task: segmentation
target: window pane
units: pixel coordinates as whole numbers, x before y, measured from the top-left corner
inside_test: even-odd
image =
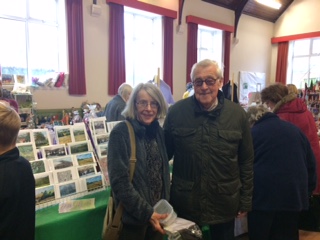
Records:
[[[57,5],[55,0],[29,0],[29,4],[30,18],[43,20],[45,21],[56,22],[57,20]],[[44,11],[44,9],[48,9],[51,11]]]
[[[320,54],[320,38],[318,39],[313,39],[313,48],[312,53],[315,54]]]
[[[36,76],[41,74],[45,74],[47,72],[53,72],[59,70],[58,63],[58,58],[57,31],[56,27],[47,25],[37,24],[30,24],[29,27],[30,38],[29,41],[30,50],[29,55],[29,66],[32,70],[32,76]],[[39,38],[39,33],[41,34]]]
[[[0,0],[0,14],[2,14],[12,16],[25,18],[26,16],[26,0]],[[17,7],[18,6],[20,7]]]
[[[0,63],[2,67],[3,73],[26,75],[27,83],[30,83],[33,76],[39,76],[48,72],[67,72],[67,60],[65,8],[65,0],[0,0],[0,29],[7,37],[0,38]]]
[[[26,58],[26,52],[25,23],[20,21],[16,21],[3,19],[0,19],[0,27],[2,35],[0,42],[0,61],[3,71],[3,73],[8,74],[27,74],[26,67],[27,69]]]
[[[126,82],[134,87],[139,83],[148,81],[153,79],[154,76],[158,73],[157,69],[160,68],[160,73],[161,75],[162,59],[162,23],[161,16],[131,9],[126,7],[127,10],[124,15],[125,29],[125,47],[126,69]]]
[[[310,58],[310,78],[317,78],[315,79],[320,80],[320,56],[314,56]]]
[[[223,31],[216,29],[203,26],[199,25],[198,34],[198,60],[209,59],[215,60],[219,62],[222,62],[222,53],[223,41],[222,37]]]
[[[304,83],[307,82],[308,77],[309,65],[309,57],[302,57],[298,58],[294,58],[292,66],[293,70],[292,79],[292,83],[296,85],[299,89],[304,88]]]
[[[309,55],[310,49],[310,39],[305,39],[307,40],[301,40],[295,41],[294,46],[294,56]]]

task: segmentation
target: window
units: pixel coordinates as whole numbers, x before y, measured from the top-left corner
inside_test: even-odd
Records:
[[[65,8],[65,4],[64,0],[0,0],[0,27],[2,36],[0,39],[0,64],[2,68],[2,74],[13,74],[26,76],[27,83],[31,83],[32,77],[39,77],[46,74],[56,72],[67,72],[67,50],[66,31]]]
[[[304,89],[305,83],[307,83],[307,86],[310,86],[311,82],[314,84],[318,81],[320,81],[320,38],[314,38],[312,39],[306,39],[294,41],[290,43],[289,49],[288,70],[288,74],[287,78],[289,83],[295,84],[299,89]]]
[[[162,16],[131,8],[125,7],[124,19],[125,31],[125,46],[126,82],[132,86],[135,86],[142,82],[144,83],[154,78],[154,76],[158,74],[158,67],[161,71],[162,61],[162,54],[163,50],[162,44],[163,40],[162,33]]]
[[[198,61],[205,59],[208,59],[215,60],[219,63],[220,62],[222,62],[223,42],[223,31],[218,29],[213,28],[204,26],[199,24],[198,29]]]

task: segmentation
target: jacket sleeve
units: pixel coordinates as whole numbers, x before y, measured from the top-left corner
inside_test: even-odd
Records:
[[[244,211],[242,212],[250,211],[252,207],[253,180],[253,168],[254,152],[253,148],[252,137],[250,127],[248,122],[245,117],[242,124],[243,132],[242,140],[239,146],[239,153],[238,157],[240,173],[240,180],[242,185],[241,189],[240,202],[240,206],[239,211]]]

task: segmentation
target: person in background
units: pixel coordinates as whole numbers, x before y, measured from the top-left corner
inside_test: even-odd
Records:
[[[164,123],[165,140],[169,159],[173,158],[173,169],[170,202],[179,217],[187,219],[196,223],[200,226],[209,225],[211,238],[217,240],[229,240],[234,239],[234,223],[235,217],[241,217],[251,210],[251,203],[253,183],[253,160],[254,154],[250,129],[244,109],[239,105],[225,98],[223,94],[219,89],[223,78],[221,69],[216,61],[205,59],[193,65],[190,76],[194,87],[194,95],[185,99],[180,100],[170,107]]]
[[[282,120],[275,114],[262,105],[249,107],[247,110],[248,121],[252,127],[251,130],[254,148],[254,181],[252,211],[248,213],[248,232],[250,240],[299,240],[298,224],[300,211],[308,209],[309,199],[316,185],[315,158],[309,142],[307,138],[299,128],[288,122]]]
[[[105,109],[104,114],[105,118],[106,116],[107,122],[116,121],[120,121],[125,119],[125,117],[121,115],[121,114],[124,109],[132,91],[132,86],[126,83],[124,83],[119,86],[118,90],[118,94],[112,98],[114,99],[107,103]]]
[[[265,88],[261,91],[261,97],[262,103],[264,103],[276,114],[283,120],[290,122],[299,127],[302,132],[306,135],[311,145],[314,154],[316,158],[318,180],[316,189],[314,190],[314,194],[319,195],[320,193],[320,154],[319,139],[317,133],[318,131],[315,120],[311,112],[307,108],[307,106],[303,100],[299,98],[297,98],[297,94],[294,92],[289,94],[288,88],[284,85],[280,83],[276,83],[269,86]]]
[[[157,86],[151,83],[141,83],[135,87],[131,96],[122,114],[133,126],[136,142],[136,165],[132,183],[129,179],[129,162],[131,151],[129,134],[127,126],[125,122],[118,123],[112,130],[109,137],[108,148],[108,171],[111,187],[113,194],[117,203],[121,202],[124,208],[124,212],[122,217],[123,227],[121,232],[120,239],[125,240],[162,240],[164,231],[160,225],[159,220],[166,218],[167,214],[161,214],[154,212],[153,207],[160,199],[164,199],[169,200],[170,178],[169,163],[165,146],[163,130],[159,125],[158,119],[164,117],[167,112],[167,104],[161,92]]]
[[[21,121],[17,112],[6,102],[1,100],[0,103],[0,239],[15,239],[34,240],[35,226],[35,182],[32,170],[29,161],[19,155],[19,151],[16,145],[17,136],[21,125]]]
[[[194,94],[194,90],[193,85],[190,81],[188,84],[187,82],[186,88],[186,92],[183,94],[182,99],[184,99],[193,95]]]

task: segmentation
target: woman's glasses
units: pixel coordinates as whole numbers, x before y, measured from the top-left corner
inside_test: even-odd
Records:
[[[159,105],[157,102],[153,101],[152,101],[149,103],[148,101],[142,100],[141,101],[137,101],[136,104],[139,106],[137,107],[143,108],[147,108],[150,104],[150,106],[152,109],[156,109],[160,106]]]

